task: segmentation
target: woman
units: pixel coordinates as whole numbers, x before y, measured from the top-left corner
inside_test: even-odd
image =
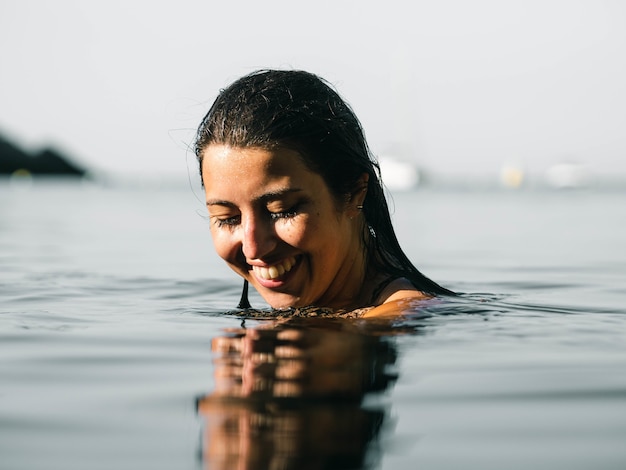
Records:
[[[393,229],[376,162],[371,157],[360,123],[351,109],[326,82],[309,72],[268,70],[253,73],[238,80],[221,92],[199,127],[195,148],[207,202],[213,240],[217,252],[231,268],[249,282],[273,308],[314,306],[346,311],[366,308],[368,315],[397,314],[417,301],[450,292],[424,276],[413,265],[400,248]]]

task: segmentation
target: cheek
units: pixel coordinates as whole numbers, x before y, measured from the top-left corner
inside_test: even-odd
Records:
[[[218,256],[227,261],[234,261],[237,255],[238,250],[235,241],[235,237],[231,234],[222,230],[212,229],[211,232],[214,248]]]
[[[287,221],[283,224],[277,224],[275,228],[276,236],[282,241],[290,246],[302,248],[310,244],[310,240],[314,237],[318,227],[313,223],[309,217],[301,217],[296,220]]]

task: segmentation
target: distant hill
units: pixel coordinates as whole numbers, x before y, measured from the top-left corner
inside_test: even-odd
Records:
[[[57,175],[83,177],[87,171],[73,163],[65,156],[56,150],[51,148],[45,148],[32,154],[27,153],[16,145],[0,135],[0,174],[7,174],[9,175],[22,173],[36,175]]]

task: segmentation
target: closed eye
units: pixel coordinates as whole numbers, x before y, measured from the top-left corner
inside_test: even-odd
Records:
[[[287,219],[295,217],[298,213],[295,211],[287,211],[283,212],[271,212],[269,217],[273,220],[283,219]]]
[[[240,222],[240,216],[238,215],[236,216],[226,218],[222,218],[214,217],[214,224],[218,226],[219,227],[232,227],[238,225]]]
[[[285,219],[289,219],[294,217],[298,215],[299,211],[299,204],[298,204],[285,211],[269,212],[270,217],[272,220]]]

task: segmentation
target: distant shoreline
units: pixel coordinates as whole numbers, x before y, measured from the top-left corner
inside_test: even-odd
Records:
[[[32,153],[28,153],[15,144],[6,139],[4,136],[0,135],[0,175],[6,175],[18,177],[26,177],[40,175],[80,177],[85,177],[87,173],[85,169],[74,163],[66,156],[59,151],[53,148],[47,147]]]

